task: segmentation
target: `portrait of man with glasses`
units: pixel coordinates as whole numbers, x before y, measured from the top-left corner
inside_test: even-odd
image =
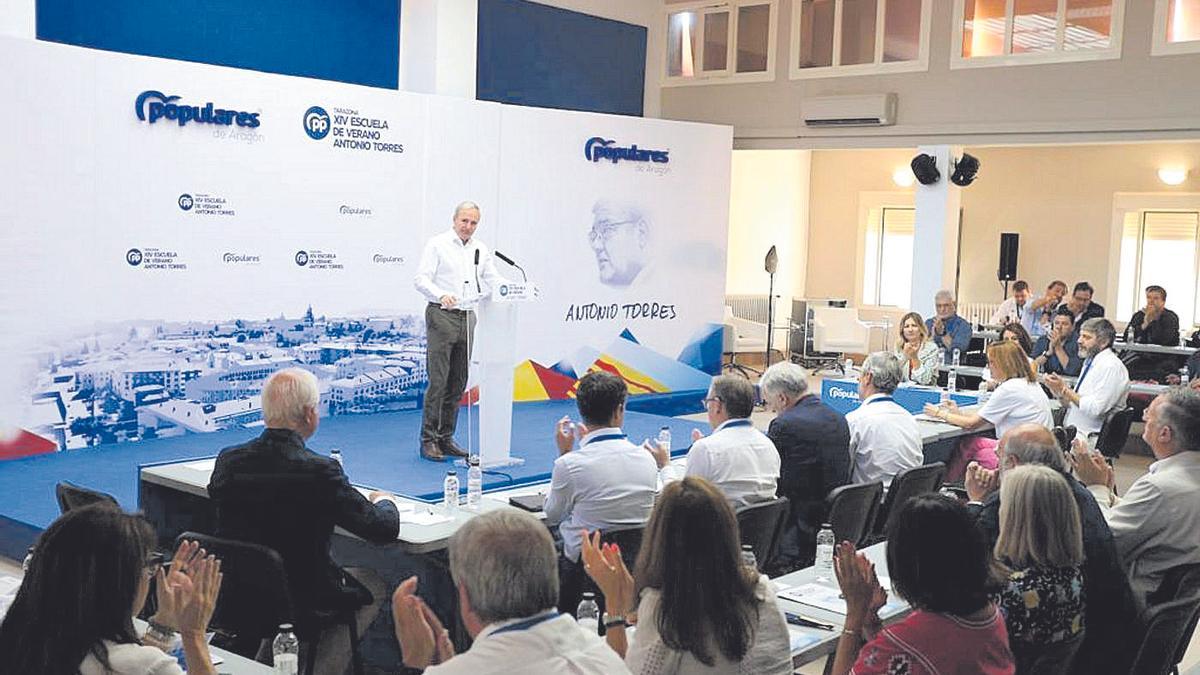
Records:
[[[648,272],[651,225],[644,212],[638,207],[601,198],[594,205],[592,226],[588,233],[589,244],[596,257],[600,282],[608,286],[622,288],[629,287],[636,280],[644,280]]]

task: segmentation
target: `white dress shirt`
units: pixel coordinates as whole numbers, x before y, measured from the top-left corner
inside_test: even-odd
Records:
[[[1019,376],[1002,382],[978,410],[979,416],[994,425],[996,438],[1000,438],[1010,429],[1021,424],[1030,423],[1038,424],[1048,429],[1053,429],[1053,420],[1049,399],[1039,384]]]
[[[430,302],[439,303],[442,296],[451,295],[459,300],[458,309],[471,309],[475,299],[489,294],[493,288],[505,279],[496,270],[494,257],[490,249],[475,236],[464,243],[452,229],[428,239],[423,250],[414,281],[415,286]],[[475,253],[478,249],[480,256],[478,270],[475,264]]]
[[[558,457],[553,464],[550,488],[543,508],[549,523],[559,523],[564,556],[571,561],[578,561],[581,550],[581,530],[621,529],[645,525],[653,506],[657,489],[658,469],[654,458],[644,449],[629,442],[620,428],[603,428],[591,432],[581,439],[579,448]]]
[[[1112,349],[1106,348],[1095,356],[1085,361],[1074,390],[1079,396],[1079,403],[1069,407],[1064,420],[1064,426],[1074,425],[1077,429],[1079,436],[1086,439],[1088,434],[1099,431],[1108,414],[1115,409],[1124,406],[1129,386],[1128,369]]]
[[[729,419],[717,427],[712,434],[695,442],[688,453],[686,470],[674,464],[668,464],[660,470],[659,475],[664,484],[688,476],[702,477],[716,485],[735,508],[774,499],[780,472],[780,456],[772,441],[764,434],[753,426],[750,419]]]
[[[453,657],[443,664],[428,667],[424,672],[428,675],[503,675],[515,673],[526,675],[601,675],[630,673],[617,653],[598,636],[583,629],[570,615],[555,613],[552,619],[538,621],[544,616],[500,622],[488,626],[478,634],[469,650]]]
[[[744,673],[759,675],[789,675],[794,671],[790,651],[790,635],[782,613],[776,602],[776,590],[766,576],[761,576],[755,594],[759,604],[756,623],[752,640],[741,662],[732,662],[725,658],[714,643],[710,647],[710,655],[714,660],[713,666],[706,666],[690,653],[672,649],[664,643],[657,629],[658,608],[661,593],[652,587],[644,590],[638,605],[638,627],[630,639],[625,661],[631,671],[640,675],[738,675]]]
[[[1026,330],[1032,334],[1033,328],[1041,314],[1041,310],[1033,310],[1029,301],[1019,306],[1016,301],[1015,297],[1010,297],[1001,303],[990,319],[989,324],[996,326],[1004,326],[1011,322],[1020,323]]]
[[[870,396],[856,409],[845,416],[850,432],[851,481],[857,483],[882,480],[886,488],[897,473],[923,465],[924,458],[922,439],[916,420],[906,409],[895,403],[891,395],[881,393]]]
[[[1167,570],[1178,565],[1200,563],[1200,451],[1184,451],[1152,463],[1146,473],[1134,482],[1123,497],[1115,498],[1106,486],[1099,485],[1089,486],[1105,516],[1139,602],[1144,603],[1146,594],[1157,589]]]

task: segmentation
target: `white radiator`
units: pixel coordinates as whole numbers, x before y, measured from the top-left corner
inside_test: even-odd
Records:
[[[768,296],[764,294],[756,294],[752,295],[725,295],[725,304],[731,307],[734,316],[766,325],[768,318]],[[778,324],[782,308],[776,305],[776,319]]]
[[[974,324],[988,324],[994,313],[998,310],[1000,303],[961,303],[958,308],[958,314]]]

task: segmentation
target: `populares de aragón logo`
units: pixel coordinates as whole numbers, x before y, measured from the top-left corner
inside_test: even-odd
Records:
[[[153,124],[162,119],[174,121],[181,127],[191,122],[202,124],[231,125],[235,124],[240,127],[255,128],[260,126],[259,113],[216,108],[213,102],[208,102],[202,106],[177,103],[181,97],[176,95],[166,95],[156,90],[147,90],[138,95],[135,104],[135,112],[139,120]]]
[[[595,163],[605,159],[615,164],[621,161],[642,162],[669,163],[669,150],[648,150],[640,148],[635,144],[627,147],[617,146],[615,140],[608,140],[601,137],[591,137],[585,144],[584,152],[587,160]]]

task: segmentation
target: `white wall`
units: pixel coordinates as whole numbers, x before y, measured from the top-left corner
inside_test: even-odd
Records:
[[[781,300],[781,311],[789,312],[791,297],[804,297],[807,273],[810,152],[797,150],[740,150],[733,153],[729,238],[727,254],[726,293],[731,294],[766,294],[769,279],[764,269],[764,259],[769,247],[775,244],[779,258],[775,289]]]
[[[997,144],[1200,138],[1200,87],[1196,87],[1200,64],[1200,54],[1155,57],[1150,55],[1154,4],[1153,0],[1125,0],[1124,36],[1121,59],[1056,64],[950,69],[953,1],[932,0],[929,67],[928,72],[789,80],[791,14],[798,2],[780,1],[775,81],[763,83],[664,87],[661,93],[663,117],[734,125],[737,147],[845,148],[850,147],[914,147],[925,144]],[[883,128],[810,129],[801,124],[801,106],[807,97],[894,92],[899,96],[897,125]]]
[[[0,35],[29,39],[34,39],[36,34],[35,19],[35,0],[0,0]]]

